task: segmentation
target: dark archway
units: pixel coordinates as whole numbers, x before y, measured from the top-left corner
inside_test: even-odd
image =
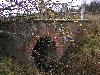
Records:
[[[42,37],[41,36],[40,40],[38,40],[34,47],[32,53],[33,58],[34,56],[34,60],[38,68],[41,68],[45,69],[50,68],[51,64],[52,61],[53,63],[56,59],[57,55],[56,48],[56,44],[50,37],[46,36]]]

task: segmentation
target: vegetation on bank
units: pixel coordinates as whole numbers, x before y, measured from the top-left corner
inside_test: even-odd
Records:
[[[74,41],[74,45],[73,42],[70,47],[69,46],[65,53],[65,56],[63,58],[63,62],[70,65],[72,67],[70,67],[72,71],[71,70],[70,75],[99,75],[100,73],[99,74],[100,68],[99,70],[100,64],[100,28],[96,26],[86,26],[88,27],[83,27],[83,31],[77,35]]]

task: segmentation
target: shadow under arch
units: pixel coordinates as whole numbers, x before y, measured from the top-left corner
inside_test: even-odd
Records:
[[[36,64],[38,68],[42,68],[45,69],[50,68],[51,64],[51,62],[57,62],[55,61],[57,56],[56,47],[56,42],[50,37],[45,35],[45,36],[40,38],[37,42],[33,48],[32,53],[33,58],[34,57],[35,64]]]

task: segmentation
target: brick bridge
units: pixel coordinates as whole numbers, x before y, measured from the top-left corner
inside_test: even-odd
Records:
[[[33,19],[35,18],[30,16],[29,18],[23,17],[14,17],[4,18],[0,20],[0,39],[4,38],[2,39],[6,40],[5,39],[7,40],[3,43],[1,41],[0,46],[1,50],[4,49],[6,49],[11,52],[5,52],[11,54],[11,56],[16,57],[18,57],[18,59],[26,59],[30,60],[32,57],[33,56],[37,58],[38,59],[37,55],[40,55],[40,57],[44,57],[43,58],[52,60],[56,58],[56,61],[58,61],[61,57],[66,49],[69,44],[70,46],[70,43],[67,43],[68,40],[73,41],[74,37],[74,35],[77,35],[81,30],[83,26],[87,26],[91,24],[91,21],[89,20],[84,20],[80,19],[74,20],[56,19],[55,20],[51,19],[44,19],[46,20],[38,19]],[[11,38],[11,41],[13,37],[14,41],[15,42],[10,41]],[[6,45],[8,46],[3,46],[4,45],[2,44]],[[2,51],[1,52],[2,54]]]

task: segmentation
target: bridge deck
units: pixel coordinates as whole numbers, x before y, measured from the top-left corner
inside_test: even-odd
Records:
[[[34,19],[34,21],[43,21],[56,22],[91,22],[91,20],[87,19],[77,19],[73,20],[69,19]]]
[[[21,19],[31,21],[36,21],[49,22],[91,22],[91,20],[87,19],[66,19],[68,18],[64,19],[51,19],[53,18],[47,19],[40,19],[36,18],[36,20],[34,16],[27,16],[29,17],[25,16],[11,16],[9,17],[2,17],[0,18],[1,20],[4,19],[10,19],[8,20],[15,19],[19,19],[20,20]]]

